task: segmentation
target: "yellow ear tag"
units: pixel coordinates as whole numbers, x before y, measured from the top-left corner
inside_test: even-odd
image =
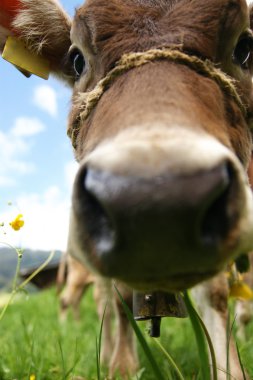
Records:
[[[253,299],[253,292],[249,286],[246,283],[239,281],[238,282],[234,282],[234,283],[230,285],[230,292],[229,296],[245,300],[249,300]]]
[[[25,45],[22,41],[15,37],[9,36],[7,39],[2,55],[3,58],[17,67],[21,72],[34,74],[44,79],[48,79],[49,75],[50,69],[49,61],[39,56],[27,49]]]

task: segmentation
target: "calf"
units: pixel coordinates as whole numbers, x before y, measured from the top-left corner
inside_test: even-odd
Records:
[[[74,185],[71,230],[71,240],[75,247],[73,251],[77,258],[105,276],[117,278],[135,288],[177,291],[193,285],[216,274],[224,268],[227,262],[251,248],[253,243],[252,195],[246,173],[251,158],[252,88],[251,78],[252,64],[251,50],[252,42],[249,11],[245,0],[155,1],[130,0],[122,1],[88,0],[77,12],[72,24],[53,0],[41,2],[22,0],[23,8],[14,21],[15,32],[20,34],[28,45],[50,60],[53,71],[67,78],[74,86],[68,133],[71,137],[80,168]],[[39,23],[43,14],[44,24]]]
[[[20,0],[23,7],[13,22],[15,32],[25,40],[26,44],[51,62],[51,70],[73,85],[73,96],[68,129],[80,168],[74,185],[71,227],[69,240],[76,258],[104,276],[115,278],[136,289],[176,292],[208,279],[223,270],[228,262],[253,248],[253,203],[249,182],[246,173],[251,161],[252,143],[252,34],[250,22],[251,14],[245,0],[90,0],[78,9],[72,23],[55,1]]]
[[[72,44],[69,55],[76,72],[72,109],[70,115],[69,130],[80,166],[74,186],[71,231],[76,256],[104,275],[116,278],[136,289],[176,291],[186,288],[215,275],[225,267],[226,263],[252,246],[252,196],[246,174],[251,156],[252,142],[250,130],[252,105],[251,64],[251,34],[247,4],[242,1],[133,1],[88,1],[77,12],[71,31]],[[233,83],[230,76],[237,80]]]

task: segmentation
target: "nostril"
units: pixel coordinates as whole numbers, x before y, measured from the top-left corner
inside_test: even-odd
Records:
[[[214,168],[186,176],[174,176],[166,174],[162,177],[142,178],[128,177],[89,167],[82,167],[77,176],[74,188],[73,207],[76,218],[82,225],[78,234],[83,242],[83,246],[103,268],[103,273],[113,273],[114,269],[121,271],[121,265],[115,269],[114,262],[116,267],[121,260],[115,259],[117,255],[124,256],[125,263],[132,263],[132,257],[128,252],[143,252],[139,259],[142,263],[143,257],[153,257],[153,251],[171,250],[171,255],[176,255],[179,250],[191,245],[201,252],[207,248],[219,252],[222,244],[229,244],[231,234],[235,234],[243,202],[240,173],[234,163],[227,160]],[[145,258],[143,265],[148,265]]]
[[[230,162],[226,162],[216,169],[216,175],[220,178],[216,186],[210,194],[208,199],[204,207],[204,211],[202,214],[200,225],[200,234],[202,243],[209,246],[216,246],[226,238],[228,234],[236,224],[239,216],[238,197],[238,187],[236,171],[235,170]]]
[[[83,204],[86,206],[84,211],[85,217],[86,229],[90,238],[91,238],[95,245],[96,251],[105,253],[113,249],[116,242],[116,235],[112,220],[110,216],[106,206],[100,198],[99,195],[99,189],[101,186],[101,179],[91,170],[86,169],[83,179],[83,195]]]

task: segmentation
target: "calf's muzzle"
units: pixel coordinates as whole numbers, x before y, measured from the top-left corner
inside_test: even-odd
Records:
[[[178,134],[166,131],[165,136],[158,142],[151,132],[138,142],[119,138],[98,147],[82,164],[76,180],[73,201],[73,211],[74,219],[79,221],[77,232],[80,249],[86,252],[89,262],[103,275],[119,279],[138,289],[179,290],[190,286],[213,275],[223,268],[226,262],[241,252],[244,247],[239,243],[242,223],[247,205],[246,179],[243,175],[243,171],[238,161],[230,151],[212,138],[207,136],[198,137],[192,132],[185,131],[186,142],[183,149],[179,137],[185,133],[179,129]],[[187,144],[191,146],[191,150],[187,149]]]

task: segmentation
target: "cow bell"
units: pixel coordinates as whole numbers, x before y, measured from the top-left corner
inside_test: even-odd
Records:
[[[140,321],[147,320],[151,321],[149,332],[150,337],[159,337],[160,333],[161,317],[173,317],[182,318],[187,317],[187,313],[185,305],[183,300],[180,294],[175,294],[163,292],[151,292],[146,294],[134,291],[133,296],[133,313],[135,320]]]

